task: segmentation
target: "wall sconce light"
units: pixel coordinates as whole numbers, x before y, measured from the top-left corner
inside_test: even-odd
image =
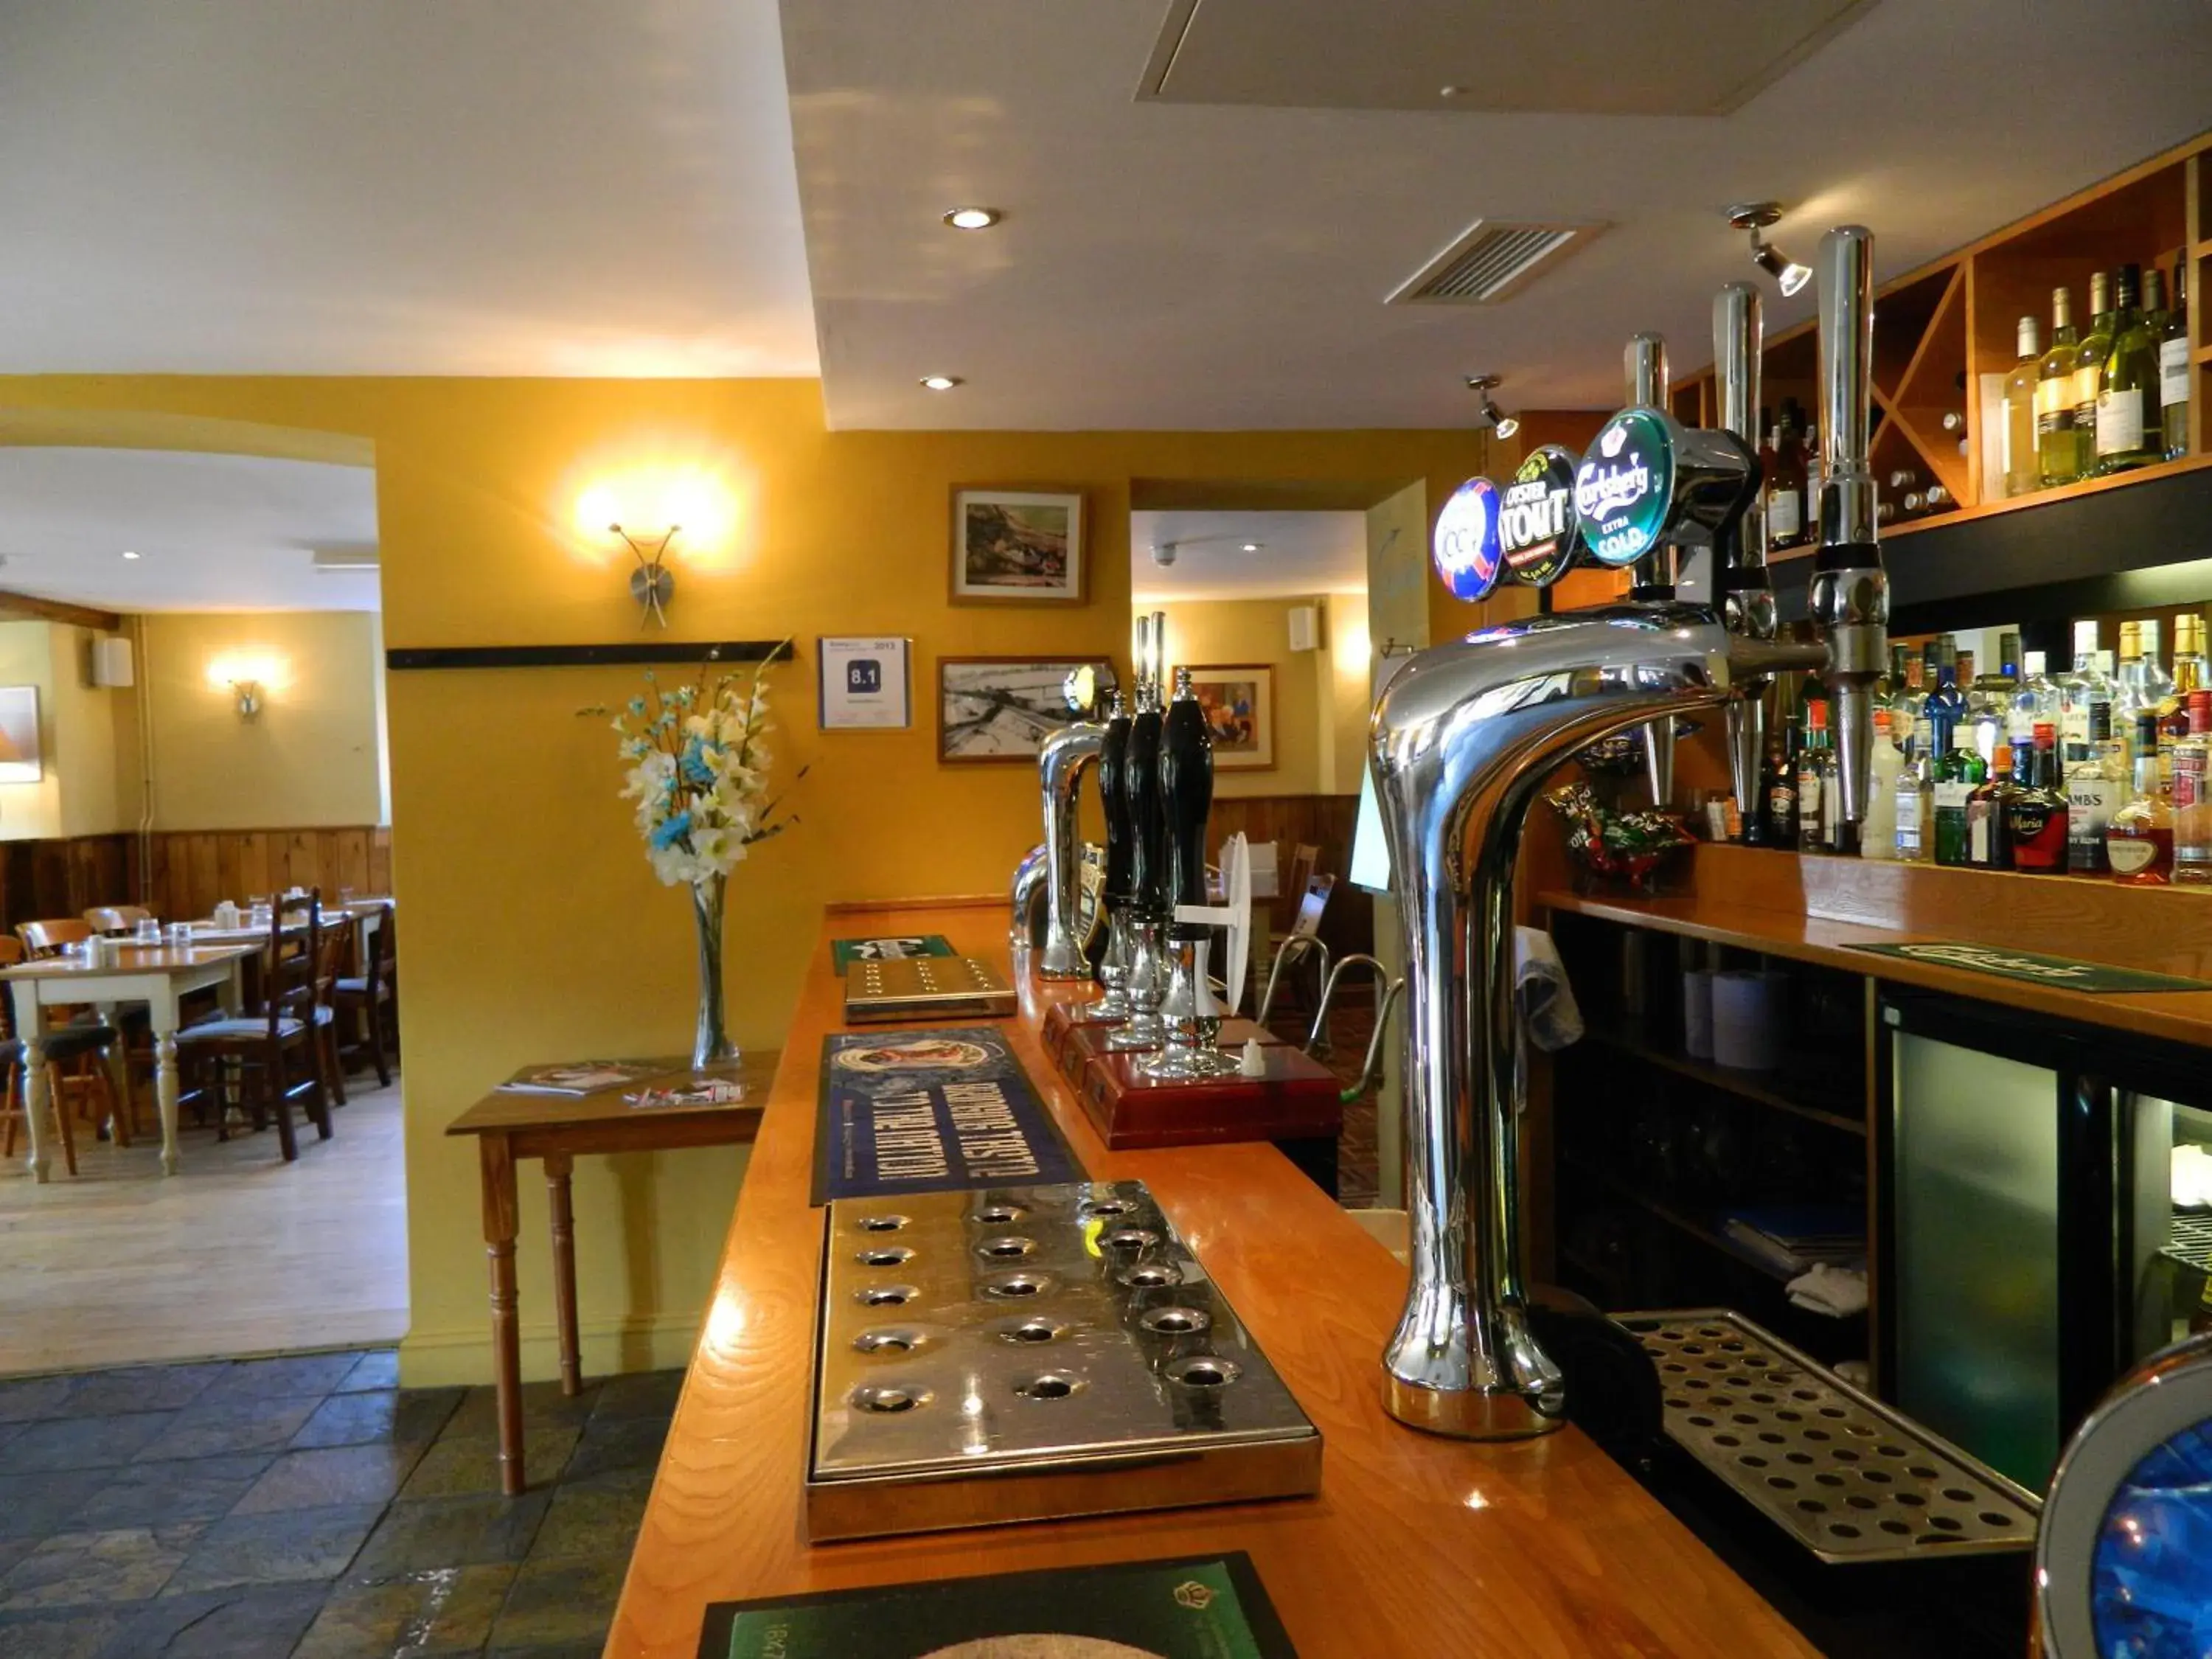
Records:
[[[258,682],[250,679],[232,681],[229,688],[235,698],[238,712],[242,721],[250,722],[257,719],[262,707],[262,691]]]
[[[672,597],[674,578],[664,562],[667,548],[682,526],[672,523],[655,543],[647,538],[646,545],[624,530],[619,521],[609,524],[609,532],[621,538],[639,562],[629,578],[630,592],[641,605],[641,629],[650,620],[657,620],[664,629],[669,624],[665,607]]]
[[[258,717],[270,690],[281,690],[289,682],[289,665],[280,655],[256,649],[228,651],[209,662],[205,677],[210,687],[228,692],[242,722],[252,722]]]

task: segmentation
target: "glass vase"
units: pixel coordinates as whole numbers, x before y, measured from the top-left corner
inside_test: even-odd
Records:
[[[698,952],[699,999],[692,1060],[694,1070],[736,1062],[741,1051],[726,1031],[723,975],[723,933],[727,876],[719,874],[692,886]]]

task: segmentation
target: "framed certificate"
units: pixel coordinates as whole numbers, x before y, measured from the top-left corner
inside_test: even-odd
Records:
[[[823,637],[818,641],[819,721],[822,730],[907,728],[911,726],[910,641],[907,637]]]

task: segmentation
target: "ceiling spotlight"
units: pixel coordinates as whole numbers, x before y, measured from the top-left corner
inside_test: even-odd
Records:
[[[127,550],[121,552],[121,558],[129,561],[136,561],[141,559],[141,555],[138,551]]]
[[[975,231],[988,228],[1000,222],[1004,215],[999,210],[978,206],[957,207],[943,215],[943,221],[948,227],[964,231]]]
[[[1733,228],[1749,232],[1753,262],[1775,279],[1784,297],[1794,295],[1804,287],[1813,275],[1811,269],[1788,258],[1777,246],[1761,239],[1760,231],[1778,222],[1783,213],[1780,204],[1770,201],[1732,205],[1724,210]]]
[[[947,392],[965,384],[961,377],[939,374],[931,374],[921,378],[920,384],[925,388],[933,392]]]
[[[1256,542],[1246,542],[1242,544],[1242,551],[1247,554],[1255,553],[1261,550],[1262,544]]]
[[[1518,431],[1520,424],[1516,417],[1504,414],[1490,394],[1493,389],[1502,384],[1502,377],[1495,374],[1468,376],[1465,382],[1468,389],[1480,394],[1481,401],[1480,415],[1500,439],[1510,439]]]

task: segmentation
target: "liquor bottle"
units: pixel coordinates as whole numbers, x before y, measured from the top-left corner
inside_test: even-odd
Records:
[[[1893,738],[1892,714],[1888,707],[1877,705],[1873,713],[1875,733],[1871,746],[1868,799],[1858,834],[1858,854],[1868,859],[1890,860],[1896,856],[1895,828],[1895,792],[1898,777],[1905,764],[1905,757]]]
[[[1794,850],[1797,842],[1797,817],[1795,769],[1786,757],[1781,739],[1770,741],[1766,757],[1764,793],[1767,845],[1781,850]]]
[[[2113,814],[2106,832],[2108,865],[2116,882],[2130,884],[2168,884],[2172,879],[2174,850],[2172,811],[2159,783],[2155,738],[2155,715],[2147,713],[2138,715],[2132,786],[2129,798]]]
[[[1957,686],[1956,647],[1949,635],[1942,635],[1926,647],[1930,661],[1923,676],[1934,678],[1934,687],[1926,696],[1922,711],[1930,721],[1933,745],[1932,755],[1939,757],[1950,750],[1952,737],[1966,714],[1965,697]]]
[[[2023,652],[2023,678],[2013,695],[2007,718],[2007,738],[2014,754],[2015,766],[2024,771],[2033,746],[2033,727],[2039,722],[2056,722],[2058,717],[2057,690],[2045,673],[2046,653],[2039,651]]]
[[[1934,771],[1931,792],[1934,818],[1934,861],[1940,866],[1962,866],[1969,863],[1966,808],[1972,791],[1987,781],[1988,767],[1973,746],[1972,731],[1962,728],[1956,732],[1951,751],[1938,759]]]
[[[2041,484],[2037,441],[2035,399],[2042,362],[2037,319],[2031,314],[2019,318],[2016,332],[2016,360],[2004,382],[2000,433],[2000,463],[2006,496],[2021,495],[2034,492]]]
[[[1954,498],[1947,487],[1939,483],[1931,483],[1923,494],[1925,507],[1931,512],[1953,504]]]
[[[2039,481],[2045,488],[2071,482],[2081,474],[2083,467],[2075,417],[2075,393],[2079,340],[2072,319],[2070,291],[2063,286],[2052,291],[2053,327],[2051,345],[2040,360],[2037,389],[2037,436]]]
[[[2092,317],[2090,331],[2075,354],[2074,387],[2075,424],[2080,452],[2079,476],[2087,476],[2094,471],[2098,393],[2112,340],[2113,321],[2111,276],[2100,270],[2092,275],[2090,303]]]
[[[1887,487],[1892,493],[1901,495],[1914,489],[1918,481],[1917,472],[1910,467],[1893,468],[1887,476]]]
[[[2123,744],[2112,736],[2112,703],[2108,702],[2090,704],[2088,735],[2086,744],[2069,746],[2063,784],[2069,805],[2068,867],[2075,874],[2103,874],[2109,872],[2105,836],[2113,814],[2123,801],[2129,780]]]
[[[1807,704],[1808,722],[1805,748],[1800,757],[1796,775],[1799,851],[1826,854],[1836,850],[1832,830],[1836,811],[1831,798],[1835,793],[1834,757],[1828,747],[1828,703],[1824,697]]]
[[[1781,550],[1798,546],[1807,539],[1808,517],[1806,511],[1808,468],[1805,451],[1798,439],[1796,400],[1785,398],[1774,430],[1771,457],[1765,477],[1765,510],[1770,549]]]
[[[1973,748],[1986,765],[1993,765],[1996,748],[2007,739],[2011,704],[2017,684],[2011,674],[1978,675],[1967,694],[1966,721],[1963,729],[1972,733]]]
[[[1928,719],[1923,714],[1917,720],[1911,752],[1900,769],[1893,793],[1895,856],[1900,862],[1929,862],[1932,848],[1932,775],[1931,737]]]
[[[2196,690],[2188,696],[2190,732],[2177,742],[2172,751],[2172,786],[2171,793],[2174,847],[2173,881],[2179,884],[2212,884],[2212,691]]]
[[[2173,270],[2172,301],[2159,342],[2161,422],[2165,458],[2179,459],[2187,454],[2191,380],[2189,361],[2186,275],[2188,262],[2185,257],[2178,262]]]
[[[2161,782],[2171,795],[2173,776],[2172,759],[2175,743],[2190,733],[2189,695],[2200,689],[2212,689],[2212,676],[2208,676],[2203,652],[2204,623],[2201,614],[2185,611],[2175,618],[2175,651],[2172,671],[2172,690],[2161,703],[2158,742]]]
[[[1966,808],[1967,848],[1966,861],[1970,867],[2005,870],[2012,867],[2011,846],[2004,813],[2014,785],[2012,776],[2013,752],[2008,744],[2000,744],[1986,779],[1970,792]]]
[[[2006,805],[2006,821],[2014,869],[2027,873],[2063,873],[2067,868],[2068,802],[2058,783],[2056,730],[2051,724],[2039,722],[2035,728],[2028,769]]]
[[[1966,428],[1966,415],[1961,411],[1953,410],[1945,412],[1941,418],[1940,424],[1942,430],[1948,434],[1965,434]]]
[[[2117,279],[2112,340],[2099,388],[2095,445],[2097,474],[2111,475],[2157,462],[2164,457],[2164,434],[2159,407],[2160,385],[2159,343],[2141,307],[2139,267],[2131,264],[2122,266]]]
[[[2130,619],[2119,623],[2118,665],[2114,677],[2112,719],[2116,729],[2124,733],[2132,733],[2132,718],[2141,705],[2144,675],[2140,621]]]
[[[1911,754],[1915,726],[1924,703],[1927,686],[1922,654],[1901,645],[1893,648],[1893,665],[1901,652],[1903,672],[1895,680],[1896,689],[1890,702],[1892,740],[1902,752]]]
[[[2102,702],[2108,709],[2112,698],[2112,685],[2099,666],[2098,626],[2093,619],[2075,623],[2075,668],[2059,680],[2062,753],[2072,760],[2072,748],[2087,743],[2092,705]],[[2105,723],[2109,727],[2109,711]]]

